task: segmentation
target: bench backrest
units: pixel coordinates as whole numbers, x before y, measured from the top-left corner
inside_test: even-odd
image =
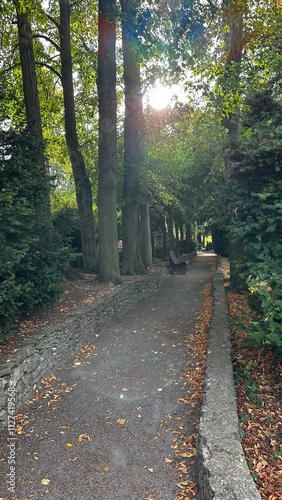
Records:
[[[169,255],[173,262],[176,263],[178,262],[178,259],[175,254],[174,251],[169,251]]]

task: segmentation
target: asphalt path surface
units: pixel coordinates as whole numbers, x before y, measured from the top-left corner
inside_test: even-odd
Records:
[[[210,267],[203,256],[192,262],[186,274],[172,274],[153,295],[138,304],[121,318],[98,331],[87,356],[81,356],[73,364],[56,371],[44,387],[41,396],[22,408],[21,412],[26,422],[18,439],[16,454],[16,494],[7,493],[7,479],[8,465],[6,461],[0,462],[0,500],[13,498],[21,500],[48,498],[54,500],[81,500],[85,499],[104,500],[175,500],[179,491],[174,465],[168,462],[175,459],[172,445],[175,434],[180,426],[187,435],[194,431],[195,422],[187,422],[188,405],[179,400],[185,395],[189,395],[188,381],[181,376],[189,357],[186,349],[193,326],[202,304],[202,288],[210,279]],[[7,455],[8,438],[4,431],[0,441],[2,452]]]

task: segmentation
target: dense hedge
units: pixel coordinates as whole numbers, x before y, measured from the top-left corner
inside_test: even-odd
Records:
[[[0,278],[0,337],[15,330],[15,320],[23,310],[40,306],[53,300],[59,294],[59,285],[64,269],[68,265],[66,252],[61,246],[51,227],[46,227],[46,217],[42,221],[39,215],[49,191],[48,181],[40,174],[39,161],[41,161],[40,154],[27,132],[4,131],[0,133]],[[46,245],[46,235],[47,231],[53,236]]]
[[[282,114],[281,100],[275,96],[271,88],[252,94],[247,102],[247,110],[244,123],[245,131],[241,144],[240,159],[235,170],[232,174],[228,191],[230,212],[232,216],[230,227],[231,234],[235,240],[241,240],[244,248],[244,260],[241,264],[242,273],[247,283],[252,303],[259,313],[256,321],[251,322],[250,339],[261,346],[268,346],[274,348],[282,357],[282,128],[281,124]]]

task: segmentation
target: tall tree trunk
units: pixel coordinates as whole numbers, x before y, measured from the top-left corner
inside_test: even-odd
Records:
[[[162,214],[160,221],[160,227],[162,235],[162,260],[166,260],[168,257],[168,250],[167,233],[165,217]]]
[[[17,11],[17,21],[19,41],[20,56],[23,82],[24,99],[27,122],[29,128],[36,139],[37,145],[43,147],[43,139],[41,117],[38,90],[37,85],[36,68],[33,47],[31,26],[28,20],[27,14]]]
[[[65,127],[66,139],[76,187],[76,195],[80,220],[83,268],[89,271],[95,271],[97,267],[96,258],[96,247],[94,225],[92,206],[92,194],[91,185],[87,174],[83,157],[79,147],[77,132],[75,109],[73,81],[71,48],[70,35],[70,5],[69,0],[60,0],[60,22],[59,26],[60,44],[60,52],[62,72],[62,82],[64,98]]]
[[[225,14],[226,22],[230,29],[226,37],[227,55],[223,87],[225,87],[235,96],[238,91],[240,80],[241,62],[243,50],[243,19],[242,4],[240,5],[238,0],[225,0]],[[229,115],[222,124],[228,129],[228,146],[224,156],[225,160],[225,168],[228,175],[232,178],[234,170],[234,151],[239,146],[240,115],[239,104]],[[244,260],[244,250],[243,243],[239,240],[234,241],[229,236],[230,281],[231,288],[242,289],[246,286],[240,275],[240,265]]]
[[[179,224],[178,215],[175,215],[174,224],[175,222],[175,248],[176,256],[179,256],[180,251],[179,238]]]
[[[34,147],[37,151],[38,158],[39,158],[40,171],[38,174],[39,178],[43,179],[46,189],[45,199],[40,207],[38,207],[36,216],[40,225],[44,229],[42,237],[46,246],[48,247],[52,246],[53,238],[53,231],[51,219],[49,174],[47,164],[45,157],[45,151],[42,130],[40,107],[37,83],[35,59],[33,50],[32,33],[31,26],[28,20],[27,13],[22,11],[19,2],[15,1],[17,13],[17,22],[21,65],[25,107],[27,123],[29,130],[34,142]]]
[[[195,222],[194,227],[194,235],[193,233],[194,242],[196,246],[196,251],[198,248],[198,226],[197,222]]]
[[[116,37],[115,18],[116,0],[99,0],[99,37],[98,60],[98,74],[97,83],[99,102],[99,167],[98,190],[99,232],[99,280],[105,282],[119,282],[120,278],[118,243],[117,218],[116,208],[117,204],[117,138],[116,133],[117,111],[116,82],[116,64],[115,53]]]
[[[138,1],[126,0],[121,0],[122,18],[122,34],[124,69],[125,106],[124,145],[124,174],[123,197],[122,226],[123,252],[122,274],[139,274],[145,271],[146,269],[141,257],[139,229],[139,200],[140,190],[139,183],[140,167],[142,162],[141,141],[143,133],[143,116],[138,49],[136,45],[136,32],[134,25],[136,22]]]
[[[141,252],[142,260],[147,268],[152,265],[152,244],[151,231],[150,220],[149,203],[143,203],[140,207],[140,212],[141,234]]]
[[[168,227],[168,246],[170,251],[172,251],[174,250],[174,246],[173,227],[173,216],[172,209],[170,206],[168,209],[168,217],[167,221]]]
[[[195,247],[193,239],[192,225],[189,221],[187,224],[186,222],[186,235],[185,248],[185,252],[187,253],[191,253],[195,248]]]
[[[183,222],[180,216],[179,220],[179,224],[180,238],[180,254],[183,254],[184,252],[184,231]]]
[[[240,81],[241,62],[243,50],[243,15],[241,3],[241,0],[225,0],[224,5],[225,10],[224,15],[224,21],[230,27],[225,40],[227,52],[225,71],[222,84],[226,91],[234,97],[236,103],[236,95],[238,92]],[[239,103],[229,114],[223,123],[228,131],[229,142],[228,147],[231,148],[235,148],[238,146],[240,125],[240,116]]]
[[[152,255],[152,259],[155,259],[156,257],[155,239],[155,237],[152,231],[151,232],[151,245]]]

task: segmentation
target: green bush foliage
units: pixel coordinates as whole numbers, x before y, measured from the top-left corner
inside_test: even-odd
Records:
[[[15,330],[15,321],[20,313],[28,309],[41,306],[55,299],[60,291],[59,285],[64,271],[68,264],[67,254],[52,230],[52,241],[46,242],[46,232],[51,230],[46,227],[46,222],[41,221],[39,215],[39,209],[45,201],[49,190],[48,182],[40,173],[38,163],[40,156],[27,132],[18,133],[14,131],[7,132],[1,131],[0,136],[0,278],[0,334],[1,338]]]
[[[80,224],[78,211],[77,207],[67,206],[63,206],[53,214],[53,220],[54,226],[56,231],[67,246],[70,246],[73,250],[77,252],[81,252],[81,243]]]
[[[233,215],[230,226],[231,235],[235,240],[240,239],[244,246],[244,262],[241,262],[242,270],[250,292],[250,301],[259,313],[257,320],[251,322],[250,329],[250,340],[263,347],[267,346],[273,348],[282,356],[282,174],[282,106],[280,100],[273,95],[271,89],[253,93],[247,103],[248,108],[245,118],[245,134],[241,144],[240,159],[230,177],[230,211]]]

